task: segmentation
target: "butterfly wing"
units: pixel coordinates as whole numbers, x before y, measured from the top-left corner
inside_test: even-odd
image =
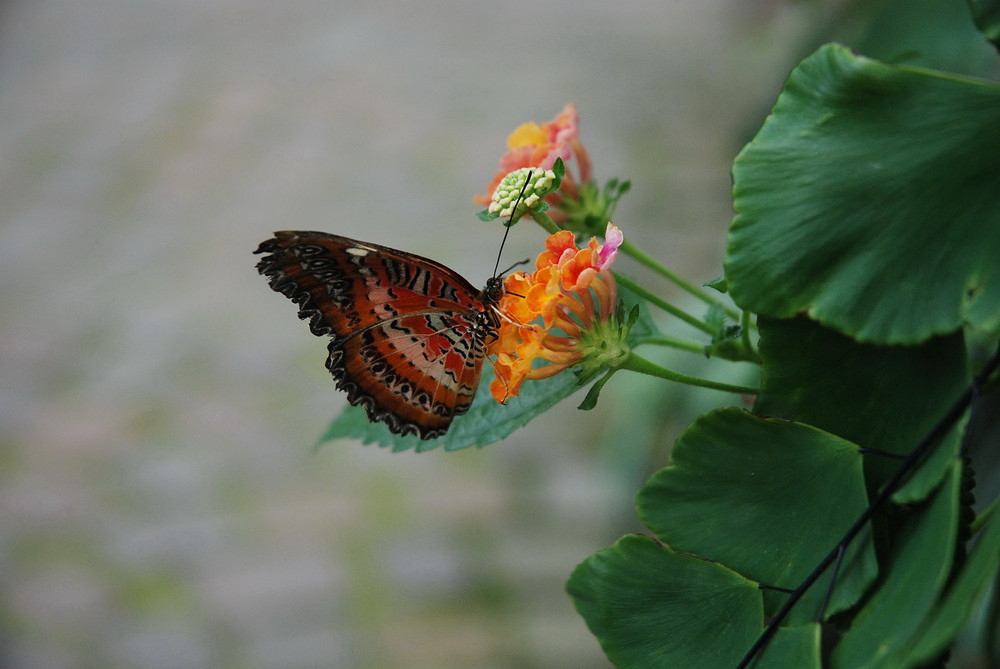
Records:
[[[433,260],[382,246],[320,232],[285,231],[262,243],[255,253],[266,254],[256,266],[274,289],[300,305],[299,317],[308,321],[315,335],[331,335],[327,367],[352,404],[363,405],[372,421],[384,421],[393,432],[431,438],[444,434],[454,417],[467,411],[478,387],[487,342],[496,328],[496,317],[484,303],[480,292],[458,274]]]

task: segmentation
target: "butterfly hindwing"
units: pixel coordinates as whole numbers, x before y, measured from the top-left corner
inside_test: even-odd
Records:
[[[389,248],[323,232],[275,232],[275,237],[262,243],[256,252],[266,254],[257,266],[274,290],[287,296],[300,306],[299,317],[308,320],[313,334],[331,336],[327,366],[351,403],[364,406],[371,420],[385,422],[394,433],[415,434],[425,439],[443,435],[454,417],[467,411],[477,389],[487,345],[496,328],[496,318],[482,292],[452,270],[432,260]]]
[[[467,411],[476,391],[485,353],[482,346],[475,346],[475,323],[461,318],[445,318],[435,315],[410,315],[384,322],[358,336],[351,337],[341,343],[337,339],[331,342],[328,366],[336,378],[348,379],[338,385],[348,392],[349,400],[364,405],[373,419],[386,421],[394,431],[405,433],[408,424],[421,426],[423,435],[438,436],[444,433],[453,418]]]

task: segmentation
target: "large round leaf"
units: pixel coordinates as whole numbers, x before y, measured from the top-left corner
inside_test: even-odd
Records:
[[[756,585],[723,566],[674,552],[648,537],[632,535],[622,538],[613,546],[590,557],[573,572],[566,586],[577,609],[613,663],[619,668],[734,667],[764,627],[761,594]]]
[[[965,321],[995,334],[1000,331],[1000,87],[991,83],[912,67],[890,66],[853,54],[843,47],[829,44],[806,59],[792,72],[768,120],[734,162],[734,209],[738,212],[730,230],[726,268],[731,294],[739,305],[754,312],[785,318],[805,310],[814,318],[850,336],[873,343],[916,343],[958,329]]]
[[[763,359],[760,391],[753,411],[759,415],[780,417],[813,425],[869,449],[902,456],[908,455],[963,393],[970,380],[964,337],[960,333],[934,338],[916,346],[882,346],[863,344],[802,317],[790,319],[759,318],[760,352]],[[936,449],[932,458],[912,481],[906,502],[922,498],[935,487],[958,447],[958,429],[948,434],[948,443]],[[874,453],[866,455],[865,469],[871,490],[879,488],[899,468],[900,461]]]
[[[640,519],[673,549],[714,560],[761,584],[793,589],[820,563],[868,506],[861,457],[855,445],[816,428],[784,420],[764,419],[730,407],[701,416],[678,440],[671,457],[674,464],[656,473],[638,494],[637,507]],[[830,605],[831,613],[853,606],[878,572],[867,527],[853,542],[846,553]],[[816,620],[827,580],[812,588],[791,614],[790,622]],[[769,592],[764,604],[771,614],[785,601],[785,593]]]

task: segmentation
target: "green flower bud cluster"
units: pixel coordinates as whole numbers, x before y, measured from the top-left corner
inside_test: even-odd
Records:
[[[507,174],[497,187],[492,196],[492,201],[487,210],[490,215],[496,214],[501,217],[510,217],[536,208],[544,197],[558,188],[559,182],[554,171],[541,169],[542,168],[521,168]]]

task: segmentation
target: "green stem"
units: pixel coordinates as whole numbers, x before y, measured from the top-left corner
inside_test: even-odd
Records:
[[[554,221],[543,212],[530,211],[531,218],[537,222],[547,233],[554,234],[563,230]]]
[[[756,395],[760,389],[717,382],[687,375],[661,367],[631,352],[619,369],[625,369],[689,385],[745,395]]]
[[[621,251],[637,260],[648,268],[666,278],[693,296],[709,305],[713,305],[721,303],[704,290],[692,284],[661,264],[655,259],[626,238],[619,247]],[[740,315],[738,311],[728,306],[724,306],[726,313],[735,319],[739,319]]]
[[[671,281],[687,292],[709,305],[721,304],[705,291],[687,281],[657,261],[626,238],[619,247],[622,251],[650,269]],[[713,335],[711,328],[702,327],[700,320],[694,318],[663,301],[650,300],[679,318]],[[543,212],[536,212],[532,211],[530,215],[548,234],[555,234],[563,229]],[[739,320],[741,315],[739,311],[724,305],[725,312],[735,319]]]
[[[633,281],[615,272],[616,282],[653,304],[691,325],[711,335],[715,335],[715,330],[710,326],[699,319],[683,311],[642,287]]]
[[[641,342],[644,345],[649,345],[667,347],[695,353],[704,353],[706,348],[704,344],[699,343],[668,336],[659,336],[661,337],[643,338]]]
[[[759,362],[760,358],[759,353],[754,350],[750,337],[751,321],[751,315],[749,311],[744,311],[740,320],[742,334],[741,335],[741,340],[744,350],[747,352],[753,353]]]
[[[716,334],[715,329],[700,319],[678,308],[642,287],[633,281],[615,273],[617,282],[656,306],[694,327],[712,336]],[[687,282],[625,239],[620,248],[654,271],[671,280],[706,303],[713,305],[719,303],[703,291]],[[532,211],[530,216],[548,233],[553,234],[563,229],[545,213]],[[754,351],[749,343],[749,334],[748,330],[749,314],[744,312],[742,316],[744,324],[744,345],[747,351]],[[684,344],[677,340],[672,344],[664,344],[691,351],[702,352],[704,347],[693,344]],[[737,319],[741,319],[741,313],[729,307],[724,307],[727,313]]]
[[[657,337],[642,338],[640,344],[666,347],[704,355],[714,358],[727,360],[735,362],[749,362],[760,365],[761,361],[757,352],[751,349],[722,347],[707,349],[707,345],[665,335]]]

